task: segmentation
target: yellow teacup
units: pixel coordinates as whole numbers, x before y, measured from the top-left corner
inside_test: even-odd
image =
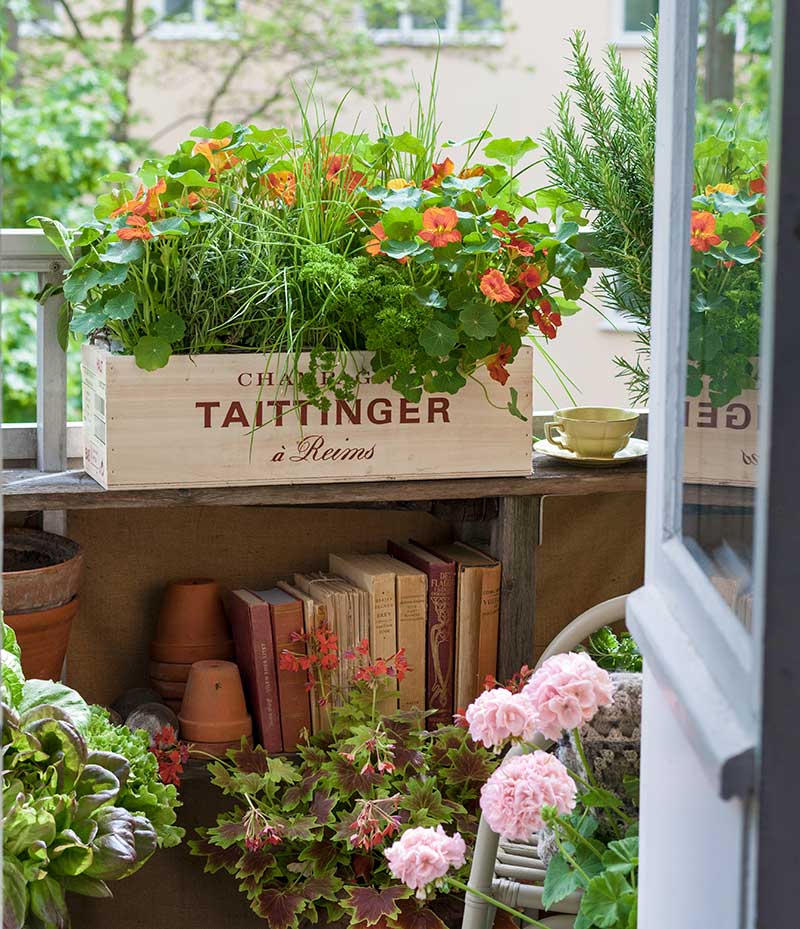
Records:
[[[626,446],[636,427],[639,413],[621,408],[595,407],[577,407],[558,410],[554,413],[555,420],[544,424],[545,434],[548,441],[581,457],[611,458]]]

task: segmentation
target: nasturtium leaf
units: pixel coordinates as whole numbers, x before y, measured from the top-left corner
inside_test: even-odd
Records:
[[[136,305],[135,295],[130,291],[125,291],[107,299],[103,305],[103,312],[110,318],[116,320],[125,320],[131,318],[134,312]]]
[[[92,288],[98,285],[101,278],[101,272],[95,268],[83,268],[70,274],[64,282],[63,289],[64,296],[66,300],[73,304],[78,304],[83,302]]]
[[[501,247],[501,242],[499,238],[495,236],[490,236],[484,237],[479,234],[471,234],[464,239],[463,252],[471,254],[489,254],[496,253]]]
[[[116,193],[108,193],[98,196],[93,212],[96,219],[101,220],[107,219],[113,211],[119,207],[121,202],[130,191]]]
[[[549,861],[545,877],[542,898],[542,904],[545,909],[551,909],[554,904],[559,902],[582,886],[581,879],[577,872],[572,869],[561,854],[556,854]]]
[[[212,139],[217,140],[233,136],[236,127],[230,121],[222,121],[214,129],[210,128],[203,125],[196,127],[189,133],[190,137],[205,139]]]
[[[132,175],[120,171],[116,171],[107,174],[100,178],[100,183],[112,183],[110,184],[127,183],[132,180]]]
[[[623,839],[610,842],[602,858],[602,862],[606,870],[626,874],[631,872],[638,866],[639,858],[639,841],[637,837],[629,837]]]
[[[402,371],[394,376],[392,380],[392,386],[397,391],[407,400],[414,403],[419,402],[422,396],[422,377],[414,371]],[[350,765],[351,770],[355,772],[359,780],[372,775],[359,775],[357,769]],[[342,779],[342,784],[355,782],[355,774],[348,779]]]
[[[422,332],[419,337],[420,344],[427,354],[433,357],[445,357],[457,345],[458,335],[456,330],[437,320],[432,320]]]
[[[725,213],[717,219],[715,230],[722,238],[732,245],[742,245],[748,240],[755,230],[755,226],[748,213]]]
[[[581,913],[601,929],[615,929],[628,924],[629,914],[636,901],[636,893],[623,874],[606,871],[590,880],[580,906]]]
[[[84,336],[103,328],[108,321],[109,317],[101,310],[88,310],[72,317],[69,325],[70,331]],[[94,307],[99,304],[93,304]]]
[[[419,286],[412,292],[415,299],[421,306],[429,306],[437,308],[445,308],[447,305],[447,297],[434,288],[429,286]]]
[[[405,131],[391,138],[391,144],[395,151],[420,156],[424,156],[427,150],[425,144],[418,138],[408,131]]]
[[[199,187],[217,189],[218,185],[210,181],[207,175],[205,176],[195,169],[191,169],[177,174],[171,174],[170,179],[179,183],[184,187],[189,188]]]
[[[115,286],[124,282],[127,276],[128,268],[128,264],[119,264],[111,267],[102,272],[96,286]]]
[[[411,894],[410,889],[404,886],[395,886],[380,888],[352,886],[346,888],[347,898],[341,901],[344,908],[349,912],[353,912],[353,923],[362,923],[366,926],[371,926],[383,920],[392,919],[400,912],[398,902]]]
[[[562,316],[571,316],[582,310],[582,306],[577,302],[573,300],[568,300],[561,297],[557,297],[550,295],[548,298],[552,305],[554,310]]]
[[[690,366],[687,372],[686,392],[688,397],[698,397],[702,391],[703,385],[703,381],[702,376],[695,366]]]
[[[722,349],[723,342],[720,334],[715,328],[697,325],[690,328],[688,346],[690,359],[697,361],[712,362]]]
[[[724,251],[726,258],[731,259],[740,264],[750,264],[759,259],[759,251],[755,248],[741,244],[739,245],[728,245]]]
[[[99,223],[85,224],[72,240],[72,246],[78,248],[92,243],[102,236],[106,229],[105,226]]]
[[[457,196],[466,191],[471,192],[486,185],[486,177],[479,175],[463,178],[453,175],[448,175],[443,178],[441,184],[441,193]]]
[[[705,159],[712,159],[717,160],[726,152],[730,144],[728,140],[712,135],[695,144],[694,151],[694,160],[699,161]]]
[[[174,216],[153,222],[150,226],[152,232],[156,235],[181,235],[188,232],[189,226],[185,218]]]
[[[403,208],[393,207],[383,214],[381,221],[387,238],[391,240],[403,241],[412,239],[421,228],[423,223],[421,214],[416,210],[410,207]]]
[[[162,338],[150,336],[143,336],[138,342],[134,349],[134,355],[137,365],[145,370],[152,371],[165,366],[171,354],[171,347],[169,342]]]
[[[186,327],[184,319],[176,313],[170,312],[165,312],[160,314],[155,324],[154,331],[157,336],[173,344],[181,339],[185,333]]]
[[[528,418],[519,408],[518,403],[518,390],[511,386],[510,391],[511,399],[508,401],[507,406],[508,411],[514,416],[526,422]]]
[[[486,303],[471,302],[459,312],[459,320],[464,331],[470,338],[481,339],[493,337],[497,333],[498,322],[494,312]]]
[[[139,260],[144,255],[144,249],[141,240],[135,239],[130,240],[118,240],[111,243],[102,257],[104,261],[116,264],[125,264]]]
[[[394,208],[406,208],[419,209],[426,199],[430,199],[436,196],[433,192],[424,190],[417,187],[407,187],[396,190],[391,190],[387,193],[382,202],[384,209],[388,210]]]
[[[424,251],[425,247],[414,239],[403,241],[398,241],[390,239],[381,243],[381,251],[391,257],[398,259],[416,255],[418,253]]]
[[[491,159],[513,167],[527,154],[536,149],[538,145],[529,137],[517,140],[505,137],[503,138],[495,138],[484,147],[484,154]]]

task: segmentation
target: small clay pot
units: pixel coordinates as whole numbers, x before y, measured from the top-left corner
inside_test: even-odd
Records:
[[[168,699],[181,700],[185,692],[186,682],[161,681],[155,678],[151,678],[151,684],[160,697]]]
[[[215,659],[225,660],[234,657],[235,653],[233,639],[205,644],[184,644],[180,645],[162,642],[157,640],[152,640],[150,653],[153,660],[165,663],[190,665],[197,661]]]
[[[78,595],[82,576],[83,556],[80,546],[72,540],[62,536],[34,529],[9,528],[4,531],[3,543],[2,604],[5,614],[26,614],[68,604]]]
[[[156,630],[151,646],[151,657],[156,661],[176,664],[181,663],[189,664],[203,660],[232,657],[234,653],[234,646],[224,611],[219,586],[216,581],[209,579],[188,579],[170,583],[166,589],[162,603]]]
[[[252,733],[252,721],[247,711],[239,669],[235,663],[215,659],[193,663],[188,679],[179,717],[182,735],[186,740],[215,743],[237,741],[243,736],[250,737]]]
[[[33,679],[56,680],[60,678],[67,650],[72,622],[79,608],[79,598],[76,596],[66,604],[47,609],[27,613],[5,614],[3,619],[15,632],[21,651],[22,668],[26,678]]]
[[[190,670],[191,664],[187,663],[172,663],[157,661],[150,661],[149,666],[149,670],[151,678],[161,681],[186,682]]]

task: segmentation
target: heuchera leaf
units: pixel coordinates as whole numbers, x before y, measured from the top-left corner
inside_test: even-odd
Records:
[[[251,877],[257,882],[261,880],[266,871],[274,867],[276,860],[274,854],[266,848],[253,851],[245,851],[239,860],[237,867],[237,876],[241,878]]]
[[[241,772],[248,773],[266,774],[268,770],[268,766],[269,756],[262,746],[250,746],[245,743],[241,747],[229,750],[227,754],[228,757]]]
[[[341,902],[345,909],[353,913],[354,920],[367,926],[371,926],[379,922],[383,918],[394,919],[400,912],[398,901],[408,897],[411,892],[409,888],[402,886],[393,886],[380,889],[369,887],[350,886],[346,888],[347,894],[347,899]]]
[[[453,784],[483,783],[492,771],[483,754],[465,743],[455,749],[449,751],[447,757],[452,767],[445,775],[447,780]]]
[[[206,857],[204,872],[209,873],[215,873],[223,869],[234,875],[241,856],[241,850],[236,846],[223,849],[215,845],[204,836],[197,840],[190,840],[189,844],[192,854]]]
[[[298,916],[309,902],[302,896],[287,890],[268,888],[261,892],[253,903],[253,909],[256,914],[267,921],[270,929],[287,929],[298,926]]]
[[[343,883],[339,878],[329,875],[327,876],[317,876],[307,879],[302,886],[301,891],[304,897],[311,902],[321,899],[325,899],[335,902],[338,900],[338,895]]]
[[[446,924],[432,910],[425,906],[421,906],[415,901],[403,899],[400,903],[400,914],[394,921],[398,929],[447,929]],[[495,921],[495,929],[497,925]]]
[[[315,816],[318,824],[323,825],[327,824],[331,817],[331,812],[336,803],[336,798],[331,798],[329,792],[322,790],[317,790],[314,794],[312,801],[309,808],[311,813]]]
[[[206,830],[206,836],[216,845],[221,848],[227,848],[244,839],[245,833],[245,828],[240,819],[235,821],[223,822]]]

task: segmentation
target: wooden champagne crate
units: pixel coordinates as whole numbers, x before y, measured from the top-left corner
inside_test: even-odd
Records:
[[[689,483],[751,487],[755,486],[758,460],[757,442],[758,436],[758,390],[746,390],[729,403],[721,407],[714,407],[711,400],[705,383],[700,396],[686,399],[684,429],[684,480]]]
[[[509,382],[502,388],[483,371],[455,396],[424,394],[418,403],[408,402],[388,384],[369,383],[369,353],[353,353],[352,374],[362,372],[355,400],[334,402],[327,413],[296,400],[289,356],[278,354],[268,356],[244,353],[172,357],[164,368],[149,373],[137,367],[133,357],[113,354],[89,344],[83,347],[84,469],[105,488],[191,487],[442,478],[530,474],[532,425],[510,414],[506,408],[511,386],[518,390],[518,408],[529,417],[532,410],[532,347],[524,346],[509,369]],[[299,368],[304,371],[308,361],[304,355]]]

